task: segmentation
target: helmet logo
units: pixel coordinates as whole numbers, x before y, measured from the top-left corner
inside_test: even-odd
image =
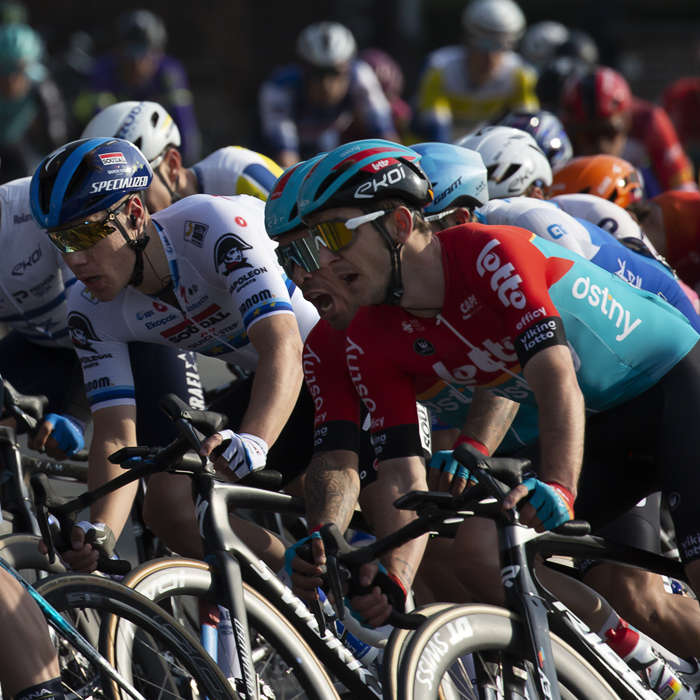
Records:
[[[366,182],[358,186],[354,194],[354,198],[371,199],[375,196],[380,188],[386,188],[397,183],[406,178],[406,172],[401,164],[384,173],[381,177]]]
[[[375,170],[373,171],[378,171],[388,166],[390,162],[389,160],[384,159],[371,164],[371,167]]]
[[[122,152],[113,152],[115,153],[101,154],[100,153],[99,157],[103,165],[126,164],[128,163]]]

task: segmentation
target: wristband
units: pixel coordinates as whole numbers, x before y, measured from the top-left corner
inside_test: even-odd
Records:
[[[314,533],[318,533],[319,538],[320,536],[320,529],[325,525],[323,524],[319,524],[313,528],[309,531],[309,535],[313,537]]]
[[[485,445],[478,441],[474,439],[464,435],[460,435],[455,442],[453,446],[453,451],[458,445],[465,444],[469,444],[483,454],[484,456],[489,457],[490,455],[489,451]]]
[[[549,482],[544,482],[555,490],[566,502],[573,518],[575,497],[573,495],[567,488],[557,482],[551,481],[547,481]]]

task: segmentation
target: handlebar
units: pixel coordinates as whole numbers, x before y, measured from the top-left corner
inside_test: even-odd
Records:
[[[10,382],[3,379],[4,394],[3,399],[3,407],[7,414],[15,420],[18,434],[26,433],[32,437],[36,436],[49,402],[47,397],[43,395],[24,395],[15,390]],[[84,449],[70,457],[72,461],[84,462],[88,461],[88,451]]]

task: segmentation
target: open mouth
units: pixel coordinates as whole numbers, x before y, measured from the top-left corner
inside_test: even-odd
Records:
[[[329,294],[318,292],[313,292],[305,296],[306,299],[312,303],[320,314],[328,313],[333,307],[334,302],[333,297]]]
[[[92,277],[87,277],[82,279],[83,284],[88,287],[90,287],[94,286],[98,284],[100,280],[100,276],[90,276]]]

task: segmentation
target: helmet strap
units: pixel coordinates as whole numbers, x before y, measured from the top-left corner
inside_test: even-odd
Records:
[[[145,225],[142,231],[144,234],[142,237],[134,239],[129,236],[119,220],[115,216],[114,222],[129,246],[135,253],[136,258],[134,268],[128,284],[134,287],[138,287],[143,281],[144,264],[143,259],[144,251],[150,239],[149,235],[145,235]]]
[[[404,291],[402,280],[401,261],[401,254],[402,244],[396,244],[385,226],[380,219],[371,222],[380,233],[384,239],[390,253],[392,270],[390,282],[387,288],[387,294],[385,303],[391,306],[396,306],[400,304]]]
[[[183,197],[176,190],[175,188],[171,188],[163,175],[160,170],[160,166],[155,169],[155,173],[160,179],[162,183],[167,190],[170,195],[171,199],[171,204],[178,201]]]

